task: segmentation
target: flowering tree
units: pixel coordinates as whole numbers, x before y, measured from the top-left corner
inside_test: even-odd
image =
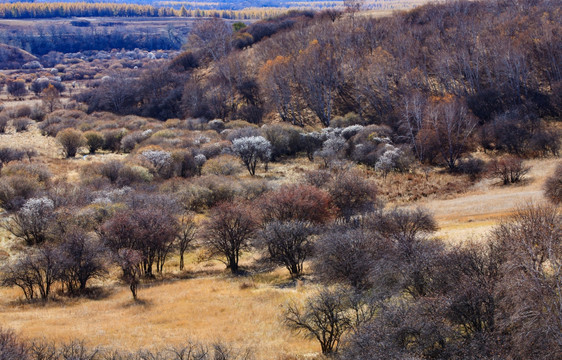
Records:
[[[245,137],[234,140],[231,148],[234,153],[239,156],[251,175],[254,176],[256,167],[258,161],[263,161],[265,162],[269,160],[271,156],[271,143],[262,136],[253,136],[249,137]]]
[[[172,158],[170,153],[162,150],[146,150],[141,153],[141,156],[149,162],[153,167],[156,173],[159,174],[164,169],[171,164]]]
[[[198,175],[201,175],[201,171],[204,164],[206,163],[207,159],[205,155],[203,154],[197,154],[199,155],[195,155],[194,158],[195,164],[197,168],[197,171]]]

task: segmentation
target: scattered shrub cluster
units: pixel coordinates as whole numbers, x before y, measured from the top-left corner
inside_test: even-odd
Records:
[[[249,360],[254,358],[251,350],[241,350],[220,342],[210,345],[189,341],[181,345],[172,346],[168,348],[154,351],[140,350],[135,353],[131,353],[113,350],[105,350],[88,347],[81,341],[76,340],[60,344],[53,343],[42,340],[24,340],[10,330],[0,329],[0,358],[7,360],[41,360],[45,359],[56,360],[133,360],[159,359],[164,360]]]
[[[8,147],[0,148],[0,205],[5,212],[0,226],[13,237],[16,256],[10,256],[0,270],[0,285],[19,289],[27,301],[46,301],[58,297],[95,295],[92,279],[104,280],[116,270],[136,301],[142,298],[142,283],[164,279],[172,257],[179,257],[179,271],[186,271],[187,253],[196,250],[198,259],[221,261],[233,276],[282,265],[292,280],[317,282],[320,290],[305,300],[288,303],[282,315],[286,326],[319,341],[323,354],[343,359],[392,359],[545,358],[561,352],[561,214],[556,205],[530,205],[503,222],[483,242],[452,245],[434,236],[438,225],[428,210],[385,206],[384,199],[411,196],[416,199],[439,191],[428,173],[415,172],[420,165],[437,165],[466,182],[445,184],[451,193],[485,175],[506,185],[520,182],[529,170],[523,158],[558,154],[559,135],[551,122],[560,116],[558,63],[559,9],[542,0],[513,3],[459,2],[427,6],[381,19],[327,12],[317,15],[300,12],[234,30],[220,19],[208,19],[195,24],[186,51],[175,60],[139,71],[117,70],[92,83],[90,89],[76,96],[88,104],[88,110],[51,108],[47,115],[25,106],[0,112],[0,132],[34,130],[32,117],[43,135],[56,138],[66,157],[46,164],[32,159],[35,152]],[[62,345],[23,341],[9,331],[0,330],[0,359],[247,359],[251,354],[220,345],[189,344],[168,351],[121,354],[86,348],[81,342]],[[315,169],[307,171],[295,166],[297,174],[280,178],[269,168],[299,155]],[[560,203],[561,166],[544,184],[545,196],[555,204]],[[78,176],[54,178],[49,167],[76,163]],[[469,154],[477,147],[493,152],[492,161],[486,162]],[[248,251],[260,258],[250,266],[240,260]],[[8,83],[12,96],[22,97],[20,84]]]

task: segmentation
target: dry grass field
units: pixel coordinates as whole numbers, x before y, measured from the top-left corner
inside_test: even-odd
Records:
[[[425,207],[434,213],[439,224],[440,229],[437,235],[449,241],[460,242],[467,240],[476,240],[486,233],[503,218],[512,214],[519,208],[530,203],[538,203],[544,200],[542,187],[546,178],[552,174],[560,159],[536,159],[525,162],[527,166],[532,166],[525,180],[520,184],[508,186],[499,186],[497,180],[485,179],[477,183],[460,196],[449,199],[437,199],[419,202],[420,205]]]
[[[140,302],[134,303],[127,288],[120,286],[110,287],[108,295],[100,300],[69,300],[61,303],[52,302],[44,306],[36,305],[13,305],[21,294],[3,289],[0,304],[0,323],[14,329],[29,338],[42,338],[63,342],[77,338],[85,340],[87,344],[119,349],[155,349],[178,344],[190,340],[212,343],[218,341],[230,343],[239,348],[257,348],[259,359],[277,359],[289,354],[302,354],[319,352],[317,343],[293,335],[281,325],[280,315],[284,304],[291,298],[303,296],[312,289],[306,286],[285,289],[244,279],[214,277],[178,280],[139,289]]]

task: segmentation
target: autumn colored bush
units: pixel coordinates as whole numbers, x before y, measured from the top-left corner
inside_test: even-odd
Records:
[[[331,196],[334,204],[338,209],[338,215],[348,222],[352,216],[367,212],[374,208],[377,198],[377,187],[372,180],[364,178],[363,174],[358,170],[349,170],[347,171],[341,171],[337,173],[332,181],[327,184],[327,191]]]
[[[241,167],[237,158],[232,155],[224,154],[208,160],[202,167],[202,175],[221,175],[225,176],[234,175],[238,174],[242,168]]]
[[[95,152],[103,147],[104,141],[103,135],[101,133],[94,131],[89,131],[84,134],[84,135],[90,154],[95,154]]]
[[[504,157],[490,161],[487,168],[489,177],[498,179],[502,181],[503,185],[513,184],[521,181],[525,175],[530,171],[530,167],[524,165],[522,159],[515,156],[507,155]]]
[[[86,140],[81,132],[76,130],[70,129],[65,129],[57,134],[57,138],[58,142],[62,145],[66,158],[73,158],[76,154],[80,147],[84,146],[86,144]]]
[[[313,223],[324,223],[334,218],[336,210],[332,202],[331,196],[325,191],[310,185],[285,185],[278,189],[264,194],[261,199],[261,208],[264,221],[287,221],[291,220],[296,221],[309,221]]]

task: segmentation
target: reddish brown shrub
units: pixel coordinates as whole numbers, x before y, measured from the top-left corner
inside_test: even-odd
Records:
[[[495,159],[490,162],[488,166],[488,176],[491,178],[496,178],[501,179],[504,185],[512,183],[516,183],[522,180],[523,176],[527,174],[531,167],[524,166],[521,158],[515,156],[509,155],[503,157],[499,159]]]
[[[273,220],[282,221],[294,220],[307,221],[315,223],[323,223],[333,218],[335,214],[335,209],[332,204],[332,199],[328,193],[311,185],[287,185],[275,191],[267,193],[262,197],[261,204],[261,208],[264,220],[268,222]]]

